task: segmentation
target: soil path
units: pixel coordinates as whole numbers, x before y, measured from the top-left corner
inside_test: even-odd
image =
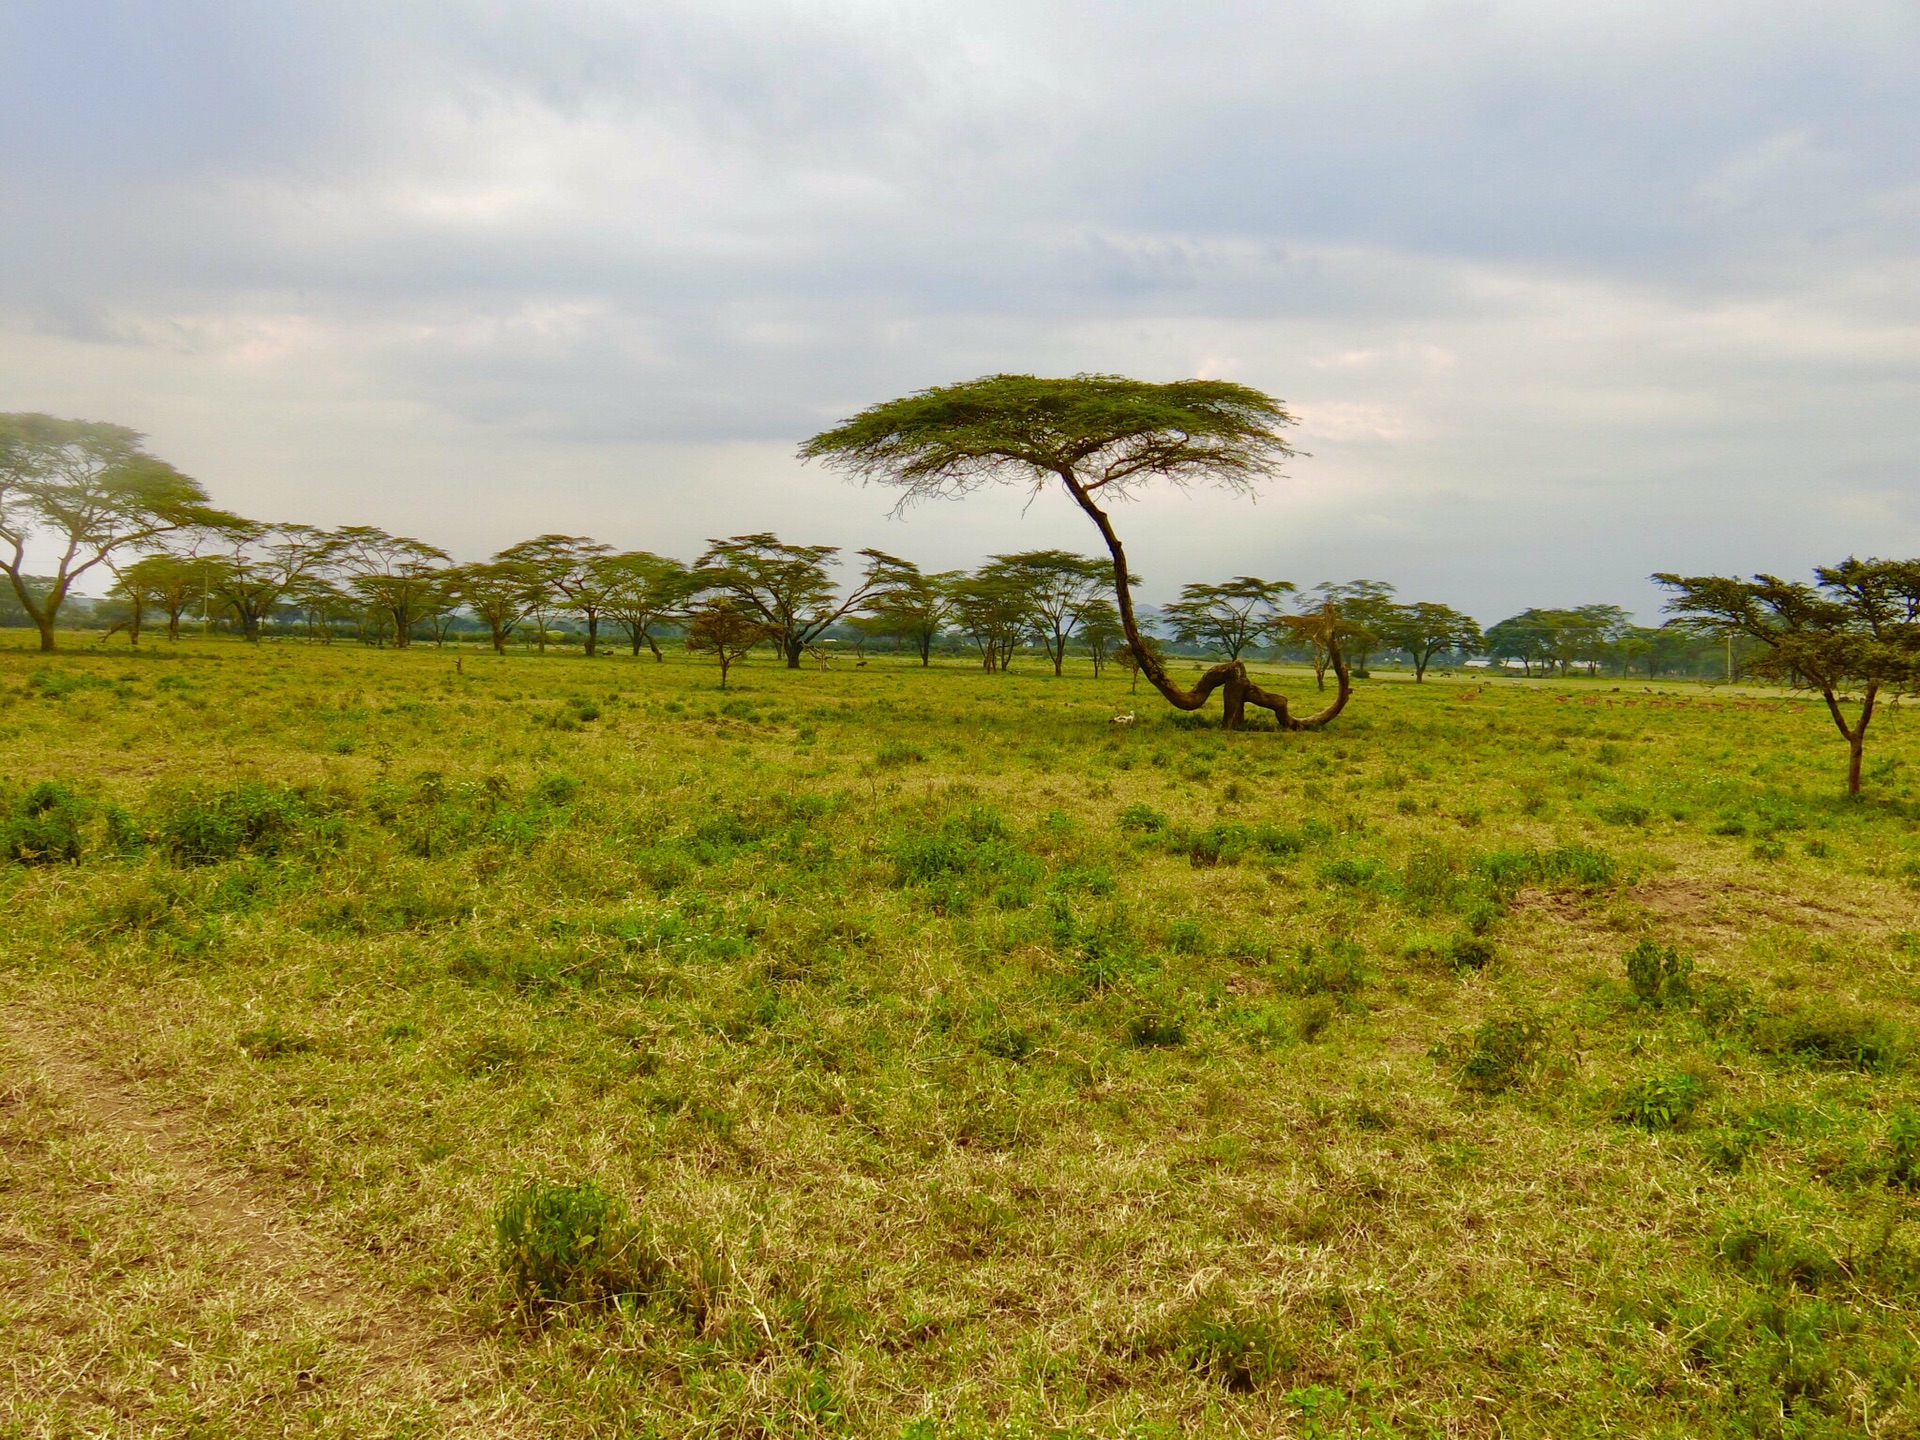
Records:
[[[0,1037],[82,1122],[99,1133],[138,1143],[153,1164],[170,1176],[196,1231],[221,1254],[221,1269],[243,1285],[257,1308],[280,1310],[322,1337],[360,1372],[358,1387],[430,1407],[442,1417],[449,1434],[507,1436],[537,1433],[528,1406],[501,1383],[497,1355],[484,1340],[448,1329],[447,1322],[365,1276],[338,1248],[304,1230],[282,1205],[246,1176],[208,1155],[185,1118],[166,1112],[71,1052],[69,1041],[14,1009],[0,1009]]]

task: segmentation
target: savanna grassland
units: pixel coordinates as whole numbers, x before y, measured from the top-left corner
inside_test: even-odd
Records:
[[[150,643],[135,656],[77,637],[63,656],[0,652],[0,1432],[12,1435],[1920,1435],[1920,1092],[1915,720],[1897,709],[1876,721],[1864,800],[1841,797],[1843,748],[1819,708],[1782,695],[1594,681],[1371,680],[1325,733],[1226,732],[1183,723],[1123,678],[891,662],[787,672],[756,656],[722,696],[706,663],[282,644]]]

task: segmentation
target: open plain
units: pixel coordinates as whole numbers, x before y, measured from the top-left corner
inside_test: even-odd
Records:
[[[214,640],[31,655],[10,635],[0,673],[0,1435],[1919,1436],[1920,1022],[1920,735],[1899,707],[1876,720],[1863,798],[1842,795],[1843,748],[1820,706],[1783,692],[1597,679],[1374,678],[1324,733],[1226,732],[1176,716],[1122,673],[875,658],[789,672],[757,654],[720,694],[709,662]],[[1265,671],[1261,681],[1310,699],[1310,673]]]

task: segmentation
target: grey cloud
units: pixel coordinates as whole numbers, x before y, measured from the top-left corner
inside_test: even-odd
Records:
[[[761,522],[699,509],[661,466],[703,476],[695,495],[824,506],[849,544],[885,510],[882,496],[820,488],[781,459],[815,426],[879,397],[992,369],[1233,374],[1299,401],[1311,460],[1253,516],[1204,496],[1168,510],[1154,569],[1280,569],[1299,578],[1382,572],[1477,591],[1486,607],[1622,595],[1656,564],[1801,565],[1835,550],[1920,541],[1912,494],[1920,379],[1920,17],[1906,4],[1233,3],[1150,4],[612,3],[19,2],[0,24],[0,408],[58,408],[141,423],[168,455],[203,455],[274,514],[312,500],[393,507],[382,523],[432,530],[442,507],[423,498],[413,519],[395,465],[482,477],[498,496],[469,515],[511,516],[514,472],[577,474],[583,527],[633,507],[714,532]],[[974,545],[1011,519],[1073,544],[1072,519],[1015,508],[903,524],[932,548]]]

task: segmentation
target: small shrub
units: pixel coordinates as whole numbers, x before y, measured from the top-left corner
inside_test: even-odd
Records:
[[[1473,1031],[1435,1049],[1434,1058],[1451,1063],[1455,1081],[1465,1090],[1483,1094],[1499,1094],[1524,1084],[1545,1053],[1548,1036],[1545,1026],[1531,1015],[1519,1014],[1489,1019]]]
[[[926,762],[927,755],[918,747],[905,742],[893,741],[884,744],[876,751],[875,764],[881,767],[887,767]]]
[[[1651,813],[1649,807],[1638,802],[1616,801],[1599,806],[1596,811],[1597,816],[1606,823],[1621,826],[1642,827],[1648,823]]]
[[[1205,1375],[1234,1393],[1252,1393],[1289,1365],[1290,1357],[1280,1332],[1268,1318],[1209,1306],[1181,1318],[1174,1323],[1174,1355],[1182,1365]]]
[[[1482,936],[1470,933],[1453,937],[1446,943],[1445,956],[1449,966],[1456,974],[1484,970],[1496,960],[1497,952],[1493,943]]]
[[[1424,914],[1450,903],[1457,885],[1458,862],[1450,851],[1438,844],[1426,843],[1416,847],[1409,856],[1400,879],[1400,899],[1415,913]]]
[[[1190,919],[1180,919],[1168,923],[1165,930],[1165,946],[1172,953],[1184,955],[1200,955],[1206,953],[1209,947],[1206,932],[1198,922]]]
[[[1773,862],[1784,858],[1786,852],[1784,843],[1777,838],[1769,836],[1756,841],[1751,850],[1752,859],[1764,862]]]
[[[979,1042],[979,1047],[983,1052],[1015,1064],[1022,1063],[1032,1055],[1037,1045],[1035,1037],[1025,1028],[1009,1024],[1001,1024],[988,1031]]]
[[[1666,1131],[1680,1128],[1688,1122],[1705,1094],[1705,1085],[1689,1074],[1677,1073],[1671,1075],[1655,1076],[1625,1090],[1615,1100],[1611,1113],[1615,1120],[1651,1131]]]
[[[1351,996],[1363,988],[1367,979],[1363,951],[1350,940],[1334,939],[1322,948],[1310,944],[1297,951],[1293,958],[1278,967],[1275,978],[1280,989],[1298,996]]]
[[[1533,848],[1489,851],[1477,856],[1471,869],[1477,879],[1496,895],[1509,896],[1529,885],[1551,888],[1600,888],[1613,884],[1617,878],[1618,864],[1606,852],[1579,845],[1567,845],[1544,851]]]
[[[178,796],[161,812],[156,829],[161,845],[175,861],[187,864],[209,864],[229,860],[243,853],[276,854],[309,818],[306,806],[293,791],[247,780],[226,790],[196,790]]]
[[[510,1293],[522,1305],[538,1312],[557,1306],[603,1303],[643,1288],[653,1267],[642,1233],[628,1223],[623,1203],[590,1180],[566,1186],[529,1179],[509,1193],[493,1216],[498,1261]]]
[[[570,803],[577,797],[582,787],[582,782],[573,776],[557,773],[543,778],[534,786],[533,793],[535,799],[541,803],[553,806],[562,806]]]
[[[1315,996],[1302,1001],[1296,1009],[1294,1017],[1295,1034],[1302,1042],[1311,1043],[1317,1040],[1333,1022],[1339,1012],[1335,1002],[1327,996]]]
[[[86,801],[58,782],[40,782],[29,789],[6,814],[0,814],[0,859],[28,866],[78,862],[84,847],[82,828],[91,808]]]
[[[1788,1233],[1784,1225],[1764,1218],[1731,1223],[1721,1234],[1717,1247],[1720,1258],[1749,1279],[1780,1289],[1814,1290],[1843,1280],[1846,1271],[1833,1255],[1803,1235]]]
[[[1387,879],[1377,861],[1360,857],[1344,856],[1327,860],[1319,868],[1320,878],[1327,883],[1352,888],[1374,887]]]
[[[1641,938],[1622,959],[1630,989],[1641,1004],[1652,1006],[1685,1004],[1693,998],[1692,984],[1693,960],[1680,955],[1673,947],[1660,946],[1650,938]]]
[[[1753,1043],[1762,1053],[1796,1057],[1815,1064],[1870,1071],[1888,1069],[1899,1059],[1903,1038],[1897,1026],[1885,1018],[1831,1002],[1818,1002],[1763,1018],[1754,1028]]]
[[[1165,814],[1142,803],[1135,803],[1122,810],[1117,820],[1118,827],[1125,830],[1150,834],[1161,834],[1169,828],[1170,820]]]
[[[81,673],[56,671],[51,669],[39,669],[30,674],[26,682],[28,691],[49,698],[62,698],[85,689],[111,688],[112,682],[105,678]]]

